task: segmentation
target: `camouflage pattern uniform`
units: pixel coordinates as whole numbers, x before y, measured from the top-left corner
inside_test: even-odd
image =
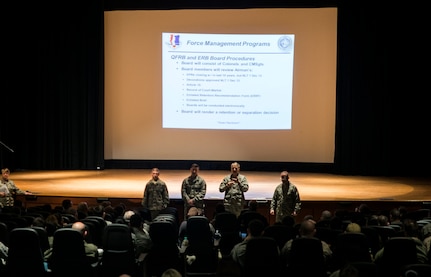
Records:
[[[182,198],[184,202],[185,212],[185,216],[189,208],[188,201],[193,198],[194,202],[194,206],[199,209],[199,213],[202,213],[204,208],[204,198],[206,194],[206,181],[198,175],[193,178],[191,176],[184,179],[181,186]]]
[[[164,209],[168,206],[170,201],[167,187],[164,181],[159,179],[156,181],[152,179],[147,182],[144,192],[142,201],[141,203],[143,207],[147,208],[150,212],[153,220],[157,216],[160,211]]]
[[[14,196],[19,194],[21,195],[25,194],[25,192],[19,189],[11,179],[7,180],[2,179],[0,185],[0,190],[1,192],[5,192],[8,194],[4,197],[0,197],[0,208],[10,206],[11,208],[14,204]]]
[[[276,222],[281,222],[284,216],[290,215],[294,212],[299,213],[301,206],[301,202],[298,190],[296,186],[289,181],[288,182],[288,189],[286,195],[283,194],[283,185],[282,183],[277,186],[274,192],[272,200],[270,205],[270,209],[275,210],[276,216]]]
[[[247,192],[249,188],[248,179],[243,175],[238,173],[237,180],[230,175],[226,176],[222,181],[219,187],[219,191],[225,193],[224,198],[224,204],[226,211],[232,212],[238,217],[245,205],[245,201],[244,192]],[[230,181],[235,181],[235,184],[231,187],[227,186]]]

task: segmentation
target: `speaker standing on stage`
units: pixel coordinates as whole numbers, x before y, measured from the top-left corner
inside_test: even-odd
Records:
[[[165,209],[169,204],[170,201],[167,187],[165,182],[158,178],[160,173],[158,168],[152,168],[152,179],[147,182],[144,192],[142,202],[142,206],[150,211],[152,220],[159,214],[161,210]]]
[[[199,215],[203,215],[204,205],[204,198],[206,194],[206,181],[202,177],[198,175],[199,173],[199,165],[195,163],[192,164],[190,169],[191,175],[183,180],[181,188],[182,198],[184,202],[184,218],[188,217],[187,216],[188,210],[192,207],[197,207]]]
[[[244,192],[247,192],[249,188],[248,180],[244,175],[240,174],[240,164],[236,162],[231,164],[231,174],[225,176],[221,183],[219,187],[219,191],[225,193],[224,198],[224,204],[226,211],[232,212],[238,217],[240,214],[242,209],[244,208],[245,202]]]
[[[4,168],[0,171],[2,172],[2,177],[0,185],[0,208],[3,207],[12,207],[14,204],[14,197],[17,195],[32,195],[32,193],[27,191],[23,191],[18,188],[13,181],[9,179],[10,171],[8,168]]]
[[[301,202],[299,192],[296,186],[289,181],[289,175],[287,171],[282,171],[280,175],[282,183],[277,186],[274,192],[272,200],[270,206],[270,215],[276,215],[276,222],[281,222],[284,216],[296,216],[301,209]]]

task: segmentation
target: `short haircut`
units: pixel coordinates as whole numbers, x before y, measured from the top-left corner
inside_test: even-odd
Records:
[[[264,225],[262,221],[258,219],[254,219],[249,222],[248,227],[249,231],[252,236],[260,236],[262,233],[264,229]]]

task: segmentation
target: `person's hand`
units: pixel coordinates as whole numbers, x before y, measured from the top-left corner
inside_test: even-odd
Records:
[[[6,197],[6,192],[0,192],[0,197]]]

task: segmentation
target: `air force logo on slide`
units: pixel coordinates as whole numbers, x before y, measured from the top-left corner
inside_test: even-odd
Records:
[[[179,48],[181,44],[180,39],[180,35],[170,34],[169,36],[169,40],[167,44],[173,49],[175,49]]]
[[[279,48],[283,51],[290,52],[292,51],[292,39],[288,36],[283,36],[279,38],[278,43]]]

